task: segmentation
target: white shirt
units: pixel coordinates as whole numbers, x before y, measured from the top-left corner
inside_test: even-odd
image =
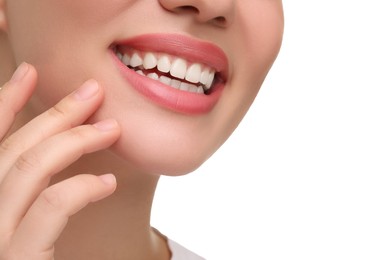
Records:
[[[168,238],[167,242],[171,252],[172,256],[171,260],[205,260],[205,258],[201,257],[198,255],[192,252],[186,248],[179,244],[174,241],[173,241]]]

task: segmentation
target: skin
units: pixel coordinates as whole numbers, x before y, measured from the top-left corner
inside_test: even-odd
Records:
[[[150,211],[159,174],[182,175],[195,170],[217,150],[235,129],[249,108],[279,51],[283,32],[283,14],[281,0],[251,0],[245,1],[223,0],[162,0],[158,1],[88,0],[79,1],[65,0],[0,0],[0,52],[2,56],[0,82],[4,82],[0,95],[0,118],[5,118],[0,128],[0,212],[4,212],[0,226],[0,259],[76,259],[169,259],[170,253],[165,240],[150,228]],[[149,33],[182,34],[215,44],[225,52],[229,61],[229,75],[222,97],[210,113],[198,115],[180,114],[161,107],[147,100],[128,85],[112,63],[107,49],[113,41]],[[15,77],[9,81],[12,72],[22,63]]]

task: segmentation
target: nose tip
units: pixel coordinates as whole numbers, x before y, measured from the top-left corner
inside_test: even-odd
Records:
[[[235,7],[235,0],[159,0],[161,6],[165,9],[178,14],[188,14],[193,16],[197,22],[204,23],[209,23],[221,27],[225,27],[229,25],[233,19],[234,15]]]

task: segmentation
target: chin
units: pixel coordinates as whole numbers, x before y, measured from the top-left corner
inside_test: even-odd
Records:
[[[198,152],[190,152],[186,148],[183,152],[183,147],[169,147],[169,149],[158,149],[162,146],[157,145],[155,146],[146,146],[129,149],[129,145],[125,145],[125,143],[120,141],[112,147],[112,151],[119,157],[130,165],[130,168],[138,173],[155,175],[178,176],[185,175],[194,171],[202,165],[211,155],[197,151]]]

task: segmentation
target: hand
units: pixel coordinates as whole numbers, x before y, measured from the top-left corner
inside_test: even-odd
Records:
[[[99,177],[92,175],[78,175],[48,187],[51,176],[59,172],[77,160],[84,154],[107,148],[117,140],[120,134],[120,130],[115,120],[107,120],[91,125],[81,125],[100,105],[103,99],[103,91],[96,81],[92,80],[87,81],[77,90],[62,100],[52,108],[32,120],[10,136],[5,138],[15,119],[16,114],[24,107],[34,90],[37,78],[37,73],[33,66],[23,63],[17,70],[11,80],[4,85],[0,92],[0,225],[0,260],[26,259],[33,260],[53,259],[54,249],[54,244],[64,228],[69,217],[79,211],[89,203],[102,199],[112,194],[116,187],[115,177],[110,173]]]

